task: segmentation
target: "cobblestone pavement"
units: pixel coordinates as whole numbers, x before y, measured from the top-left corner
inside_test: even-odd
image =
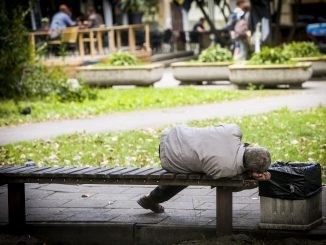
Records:
[[[136,202],[141,196],[150,192],[154,186],[132,186],[126,185],[122,186],[104,185],[72,185],[50,184],[26,184],[26,206],[27,222],[99,222],[114,223],[157,224],[165,226],[178,225],[205,226],[215,227],[216,217],[216,190],[208,187],[189,187],[181,192],[170,200],[163,204],[165,208],[166,212],[162,214],[155,214],[147,210],[142,209]],[[258,195],[258,188],[234,193],[233,194],[233,225],[234,229],[244,229],[249,230],[256,229],[260,219],[260,199]],[[7,223],[7,190],[6,186],[0,186],[0,223]],[[326,216],[326,187],[324,187],[323,196],[323,215]],[[326,223],[318,228],[322,230],[326,233]]]

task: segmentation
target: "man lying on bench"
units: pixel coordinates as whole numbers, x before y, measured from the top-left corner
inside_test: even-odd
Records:
[[[229,124],[225,124],[217,127],[198,128],[183,126],[178,126],[167,131],[162,134],[159,147],[159,154],[162,167],[170,172],[179,173],[203,173],[215,179],[227,177],[232,177],[246,172],[255,179],[260,181],[269,180],[271,176],[267,170],[271,162],[270,154],[267,149],[259,147],[251,146],[247,143],[241,144],[242,134],[240,126]],[[164,212],[164,207],[159,204],[170,199],[187,186],[157,186],[150,194],[142,197],[137,202],[141,207],[151,210],[156,213],[160,213]]]

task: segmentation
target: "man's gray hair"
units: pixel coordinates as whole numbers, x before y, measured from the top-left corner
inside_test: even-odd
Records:
[[[244,159],[244,168],[248,170],[257,172],[261,173],[267,171],[271,163],[271,159],[269,151],[265,148],[253,146],[249,146],[245,148]]]

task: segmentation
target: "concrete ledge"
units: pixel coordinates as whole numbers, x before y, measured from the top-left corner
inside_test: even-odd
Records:
[[[77,72],[76,77],[83,79],[87,84],[92,85],[104,86],[123,85],[131,85],[148,86],[160,80],[163,76],[164,68],[161,64],[147,64],[149,65],[129,66],[91,66],[81,67],[77,68]]]
[[[205,81],[225,81],[229,80],[229,71],[228,66],[232,63],[228,62],[217,62],[211,63],[189,62],[179,62],[171,64],[171,66],[173,75],[175,78],[183,83],[199,83]]]
[[[311,63],[306,62],[304,63],[299,63],[292,65],[254,65],[238,64],[229,66],[230,72],[230,81],[235,84],[239,86],[246,86],[249,84],[272,86],[287,84],[294,87],[301,87],[301,84],[308,80],[312,74],[312,70]]]
[[[292,58],[292,60],[300,62],[311,62],[313,71],[312,77],[321,77],[326,76],[326,56],[323,56],[319,57],[314,57],[296,58]]]

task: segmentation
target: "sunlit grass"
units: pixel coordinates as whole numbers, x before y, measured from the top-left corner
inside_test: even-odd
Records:
[[[150,109],[161,108],[167,108],[185,105],[192,105],[210,103],[257,97],[282,94],[289,93],[289,91],[274,90],[248,91],[239,91],[237,90],[231,91],[211,89],[197,89],[193,87],[181,87],[177,88],[142,88],[120,89],[93,89],[99,97],[95,100],[87,100],[83,102],[62,102],[52,99],[35,100],[25,101],[19,101],[18,105],[11,100],[0,101],[0,126],[13,125],[21,123],[42,121],[55,120],[78,118],[84,118],[97,115],[115,112],[119,112]],[[32,112],[30,115],[23,115],[20,113],[21,109],[28,106],[31,106]]]

